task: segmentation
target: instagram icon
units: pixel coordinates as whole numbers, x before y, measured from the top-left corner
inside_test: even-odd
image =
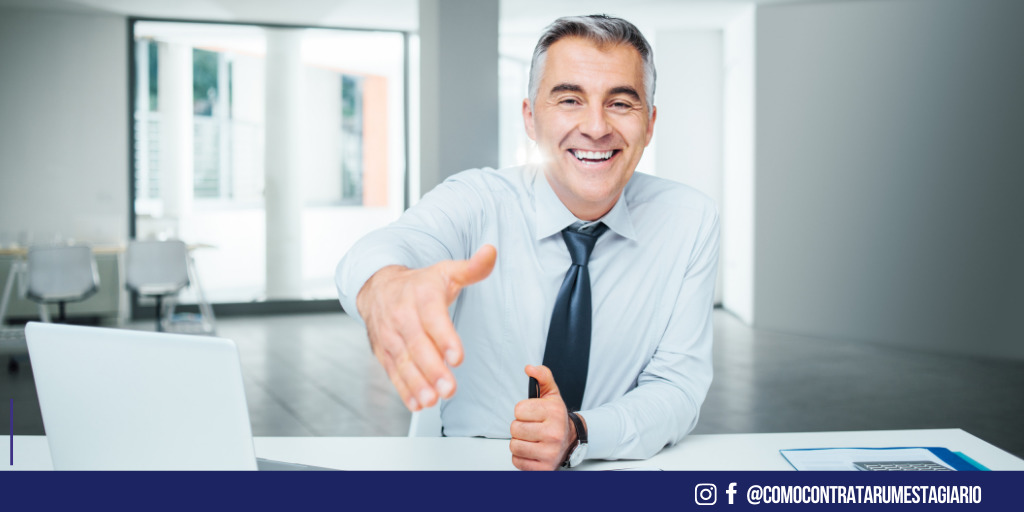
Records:
[[[695,503],[698,505],[714,505],[717,500],[717,489],[715,484],[707,483],[703,483],[695,485]]]

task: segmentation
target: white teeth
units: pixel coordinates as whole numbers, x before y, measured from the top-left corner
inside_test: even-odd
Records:
[[[613,155],[614,151],[598,152],[592,151],[588,151],[574,150],[574,154],[577,159],[598,160],[607,160]]]

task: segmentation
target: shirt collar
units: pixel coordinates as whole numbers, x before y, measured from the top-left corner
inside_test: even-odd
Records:
[[[580,220],[575,217],[561,201],[552,189],[545,176],[542,169],[535,167],[533,179],[534,196],[536,217],[535,224],[536,239],[539,240],[558,233]],[[613,208],[600,219],[611,230],[623,237],[632,240],[636,240],[636,233],[632,222],[628,203],[623,192]],[[628,182],[626,188],[630,188]]]

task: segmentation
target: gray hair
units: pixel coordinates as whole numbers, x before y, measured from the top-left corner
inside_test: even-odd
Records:
[[[531,108],[535,103],[539,90],[541,74],[544,68],[548,47],[565,37],[580,37],[594,42],[601,46],[608,45],[627,44],[636,49],[642,58],[644,71],[643,83],[649,115],[653,115],[653,102],[655,89],[656,73],[651,46],[636,26],[626,20],[601,14],[596,15],[561,17],[548,26],[540,38],[533,53],[529,77],[528,91]]]

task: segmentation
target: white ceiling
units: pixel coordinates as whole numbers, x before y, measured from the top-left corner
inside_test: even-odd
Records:
[[[14,6],[82,12],[101,12],[131,16],[199,20],[275,23],[282,24],[385,28],[403,30],[415,30],[417,22],[417,0],[234,0],[0,0],[0,6]]]
[[[414,31],[418,28],[418,0],[49,0],[0,0],[0,6],[15,6],[81,12],[97,12],[131,16],[188,20],[269,23],[310,26],[369,28]],[[798,1],[824,3],[856,0],[501,0],[499,29],[500,35],[500,54],[529,61],[534,44],[544,28],[558,16],[603,13],[625,18],[633,22],[654,42],[653,32],[667,29],[719,29],[755,4],[774,4]]]
[[[0,6],[16,6],[84,12],[103,12],[133,16],[201,20],[254,22],[325,26],[378,28],[416,31],[418,24],[418,0],[172,0],[0,0]],[[502,0],[501,5],[501,34],[536,34],[556,17],[569,14],[604,13],[625,17],[638,25],[652,28],[673,27],[720,27],[746,6],[753,4],[781,3],[795,0],[628,0]]]

